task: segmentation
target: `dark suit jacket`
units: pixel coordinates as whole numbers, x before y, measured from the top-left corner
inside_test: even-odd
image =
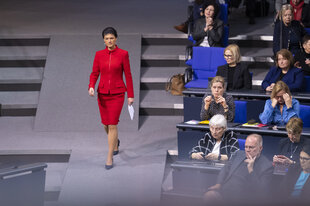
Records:
[[[202,43],[205,36],[208,36],[208,40],[210,47],[221,47],[222,45],[222,38],[224,26],[222,21],[218,19],[214,19],[213,22],[213,29],[209,31],[205,32],[204,29],[206,25],[206,21],[205,18],[201,18],[196,21],[194,26],[193,35],[192,33],[193,38],[196,42],[195,46],[199,46]]]
[[[288,86],[291,92],[298,91],[302,91],[303,89],[303,87],[304,75],[302,70],[294,67],[292,68],[290,68],[287,73],[282,79],[282,81],[286,83]],[[262,83],[262,89],[265,90],[266,90],[267,87],[273,83],[277,83],[276,82],[282,71],[282,69],[278,67],[271,67],[269,71],[264,79]]]
[[[242,63],[238,63],[235,69],[232,88],[227,88],[231,90],[247,89],[251,89],[252,87],[251,76],[249,72],[248,67],[246,64]],[[216,77],[217,76],[221,76],[227,79],[228,82],[228,68],[229,70],[228,64],[224,64],[226,65],[219,66],[217,69]]]
[[[254,171],[250,174],[245,177],[246,181],[241,183],[243,188],[238,188],[228,183],[232,180],[233,175],[238,172],[238,168],[239,168],[246,158],[245,152],[240,150],[234,154],[225,166],[221,170],[218,177],[217,183],[222,185],[222,189],[225,184],[231,185],[231,190],[237,190],[244,191],[244,187],[248,189],[249,194],[240,194],[240,197],[252,198],[250,196],[254,195],[253,199],[256,198],[267,197],[268,191],[270,187],[270,182],[272,178],[273,169],[272,164],[266,157],[261,154],[259,158],[255,160],[254,167]],[[223,195],[228,195],[224,193]]]
[[[293,20],[290,25],[286,26],[284,24],[282,21],[277,20],[275,24],[273,38],[273,48],[274,56],[281,49],[283,48],[288,49],[294,54],[298,53],[300,51],[302,44],[302,38],[306,33],[306,32],[304,28],[300,23],[299,21]],[[282,35],[282,42],[280,42],[280,35]],[[282,33],[281,30],[281,24],[282,26]]]

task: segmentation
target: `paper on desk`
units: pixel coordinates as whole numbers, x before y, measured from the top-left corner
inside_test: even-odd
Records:
[[[131,120],[133,120],[134,116],[134,109],[132,105],[128,105],[128,110]]]

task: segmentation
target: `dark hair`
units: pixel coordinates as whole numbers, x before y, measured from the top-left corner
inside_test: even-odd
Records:
[[[304,44],[308,42],[310,39],[310,35],[306,34],[306,36],[305,34],[302,40],[303,45]]]
[[[310,144],[305,144],[302,149],[302,151],[306,153],[310,156]]]
[[[214,1],[206,1],[208,2],[204,3],[203,8],[202,6],[203,15],[205,10],[208,6],[212,5],[214,8],[214,14],[212,18],[214,19],[217,18],[219,11],[219,5]]]
[[[106,27],[102,32],[102,37],[104,38],[105,35],[110,34],[114,35],[116,38],[118,37],[117,32],[113,27]]]

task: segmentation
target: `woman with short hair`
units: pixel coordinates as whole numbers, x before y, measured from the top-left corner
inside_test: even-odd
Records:
[[[303,72],[302,70],[295,67],[294,66],[294,59],[292,53],[286,49],[282,49],[276,53],[276,67],[271,67],[269,71],[264,79],[262,83],[262,89],[266,91],[272,91],[274,86],[277,81],[281,80],[286,83],[289,88],[291,92],[297,91],[301,91],[303,86],[304,76]]]
[[[201,113],[200,114],[201,120],[207,120],[217,114],[221,114],[224,115],[228,122],[233,122],[235,115],[235,106],[234,101],[232,96],[225,93],[225,82],[224,78],[220,76],[215,76],[212,80],[210,84],[211,86],[211,94],[208,93],[208,92],[204,95],[202,103]]]
[[[227,121],[225,117],[221,114],[217,114],[212,117],[209,122],[210,128],[210,132],[207,132],[204,137],[198,141],[198,145],[193,148],[190,153],[191,159],[195,159],[200,160],[204,159],[207,160],[221,160],[225,161],[229,159],[235,152],[239,150],[239,145],[238,141],[237,136],[233,131],[227,131]]]
[[[282,81],[278,81],[275,85],[273,89],[271,94],[270,99],[266,100],[263,113],[262,112],[259,116],[260,121],[264,124],[284,125],[293,117],[299,117],[299,113],[300,107],[299,101],[293,98],[291,93],[287,85]]]
[[[227,90],[251,89],[252,87],[251,76],[248,69],[248,65],[242,62],[241,61],[241,56],[239,46],[235,44],[230,44],[225,48],[224,53],[224,57],[227,63],[227,64],[218,67],[217,70],[216,76],[221,76],[227,79]]]
[[[301,151],[304,144],[309,143],[309,139],[301,135],[303,127],[303,121],[299,118],[295,117],[290,119],[286,125],[286,129],[288,138],[284,138],[280,140],[279,145],[279,150],[278,155],[274,155],[273,159],[273,163],[285,164],[288,165],[293,164],[297,162],[298,164],[299,160],[299,155]]]

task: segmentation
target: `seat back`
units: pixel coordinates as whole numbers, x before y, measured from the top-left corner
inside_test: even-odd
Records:
[[[224,48],[220,47],[193,47],[192,67],[193,71],[193,80],[185,85],[186,88],[207,88],[208,84],[208,79],[209,77],[213,77],[216,75],[217,69],[218,66],[226,64],[226,62],[223,55],[224,51]],[[204,80],[202,85],[200,84],[199,80]]]
[[[245,139],[238,139],[239,149],[241,150],[245,150]]]
[[[246,123],[247,121],[247,101],[234,101],[235,105],[235,115],[234,122],[239,123]]]
[[[309,34],[310,36],[310,28],[305,28],[305,29],[308,35]]]
[[[228,4],[220,4],[220,14],[219,19],[222,20],[224,24],[227,24],[228,22]]]
[[[303,127],[310,127],[310,106],[306,105],[300,105],[300,118],[302,119],[303,123]]]
[[[222,39],[222,45],[223,47],[227,47],[228,45],[229,31],[229,26],[225,25],[224,28]]]
[[[310,92],[310,76],[304,76],[304,87],[306,92]]]
[[[224,48],[222,47],[193,47],[193,57],[192,66],[193,70],[195,70],[216,71],[218,66],[226,64],[223,53],[224,53]]]

